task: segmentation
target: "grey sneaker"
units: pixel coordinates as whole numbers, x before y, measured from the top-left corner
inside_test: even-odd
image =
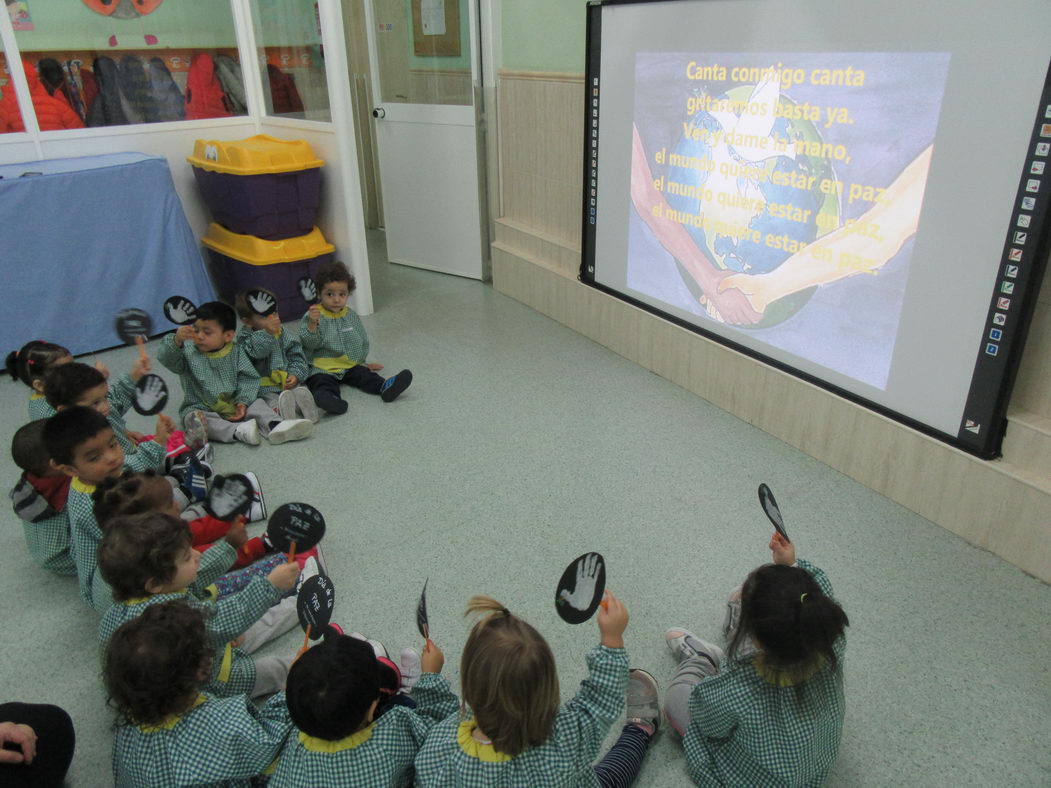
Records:
[[[291,441],[300,440],[308,437],[312,434],[313,428],[313,424],[306,419],[293,419],[282,421],[272,428],[268,436],[270,443],[275,445]]]
[[[317,423],[320,419],[320,412],[314,400],[312,392],[304,386],[299,386],[290,390],[290,393],[294,396],[297,407],[303,418],[307,419],[313,423]]]
[[[400,655],[400,665],[402,680],[400,691],[404,693],[410,693],[413,688],[420,677],[422,672],[420,654],[414,649],[410,647],[406,647],[401,650]]]
[[[657,733],[660,724],[661,714],[659,699],[659,686],[655,678],[645,670],[634,668],[629,671],[629,681],[626,702],[626,722],[637,726],[652,737]]]
[[[284,390],[278,395],[277,410],[279,416],[282,421],[289,420],[293,420],[299,417],[296,398],[291,390]]]
[[[696,657],[703,657],[709,660],[717,670],[724,656],[724,651],[718,646],[703,640],[687,630],[680,628],[671,628],[665,634],[665,639],[668,647],[679,661]]]

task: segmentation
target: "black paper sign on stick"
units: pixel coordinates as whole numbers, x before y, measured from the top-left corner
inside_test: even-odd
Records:
[[[600,554],[592,552],[584,554],[570,563],[560,579],[555,596],[556,610],[562,619],[571,624],[581,624],[593,616],[602,600],[605,589],[606,577],[604,558]]]
[[[311,277],[307,276],[299,279],[297,283],[300,294],[307,303],[312,305],[319,302],[316,283]]]
[[[268,316],[277,311],[277,300],[269,293],[262,290],[254,289],[246,292],[245,297],[246,303],[253,312],[261,316]]]
[[[270,517],[266,532],[270,542],[276,551],[291,552],[293,549],[298,552],[309,550],[319,543],[325,532],[325,519],[318,510],[306,503],[286,503],[277,508]]]
[[[786,542],[791,542],[785,529],[782,515],[772,492],[765,483],[761,483],[758,488],[758,496],[762,507],[767,516],[773,524],[778,533],[784,538]]]
[[[425,582],[416,610],[416,619],[418,628],[421,635],[425,640],[429,640],[429,624],[426,601],[426,591],[429,577]]]
[[[163,309],[168,320],[177,325],[190,325],[194,323],[196,319],[196,307],[190,300],[180,296],[174,296],[169,298],[164,302]]]
[[[132,402],[132,406],[137,413],[146,416],[151,416],[161,412],[167,404],[169,393],[166,383],[160,376],[151,373],[142,376],[135,386]]]
[[[206,504],[206,508],[212,516],[220,520],[230,521],[239,516],[246,515],[252,504],[254,491],[251,482],[246,476],[239,474],[232,474],[225,476],[218,476],[213,480]]]
[[[115,321],[116,333],[125,344],[131,345],[135,344],[138,338],[147,338],[152,330],[152,320],[149,314],[143,310],[135,308],[121,310],[117,315]]]
[[[326,575],[318,574],[304,581],[297,594],[297,610],[299,623],[309,639],[314,640],[321,638],[324,633],[325,628],[331,620],[335,600],[333,583]]]

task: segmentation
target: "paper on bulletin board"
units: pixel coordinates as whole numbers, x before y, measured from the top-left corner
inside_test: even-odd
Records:
[[[6,0],[7,9],[11,19],[13,29],[16,31],[29,31],[34,30],[34,25],[31,19],[28,7],[28,0]]]
[[[421,14],[422,26],[424,35],[445,35],[446,31],[445,10],[445,0],[421,0]]]

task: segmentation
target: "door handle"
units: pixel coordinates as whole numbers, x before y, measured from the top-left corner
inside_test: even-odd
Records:
[[[383,107],[378,107],[373,109],[372,114],[374,118],[379,119],[383,119],[385,116],[385,111]]]

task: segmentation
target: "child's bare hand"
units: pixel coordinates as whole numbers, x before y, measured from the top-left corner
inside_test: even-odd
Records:
[[[421,670],[425,673],[440,673],[444,665],[444,653],[431,639],[427,639],[424,650],[421,656]]]
[[[794,544],[785,540],[779,533],[775,531],[769,544],[769,548],[772,552],[772,559],[774,564],[777,564],[790,566],[796,563],[796,553]]]
[[[320,307],[318,304],[312,304],[308,309],[308,329],[311,333],[315,333],[321,316]]]
[[[268,580],[276,587],[280,590],[285,591],[291,590],[294,587],[300,572],[300,568],[298,564],[294,562],[290,562],[279,565],[272,570],[268,576]]]
[[[299,382],[298,378],[294,375],[288,375],[283,386],[283,390],[289,390],[295,387]]]
[[[151,371],[151,365],[149,357],[144,355],[139,355],[133,365],[129,374],[132,379],[137,382],[146,374]]]
[[[185,325],[178,328],[175,333],[174,342],[179,347],[183,347],[184,343],[188,341],[193,342],[195,337],[195,328],[191,325]]]
[[[96,360],[94,364],[95,369],[103,375],[104,379],[109,380],[110,372],[108,368],[103,362]]]
[[[234,413],[231,415],[226,417],[226,420],[233,422],[237,422],[241,421],[245,418],[247,410],[247,405],[243,403],[236,403]]]
[[[384,365],[376,363],[367,363],[366,366],[369,370],[378,372],[384,368]]]
[[[624,648],[623,634],[628,624],[629,616],[626,606],[607,589],[598,611],[597,620],[601,636],[600,644],[612,648]]]
[[[275,337],[280,335],[282,328],[281,320],[279,316],[276,312],[264,318],[265,326],[265,330],[270,334]]]
[[[162,413],[158,415],[155,430],[154,441],[162,446],[166,446],[171,433],[177,428],[174,422],[168,415]]]
[[[231,524],[230,528],[224,536],[225,541],[237,550],[240,550],[248,540],[248,536],[246,530],[246,521],[243,516],[239,516]]]
[[[128,438],[137,445],[143,442],[147,439],[147,435],[143,433],[137,431],[131,430],[126,430],[125,433]]]
[[[235,648],[239,648],[244,644],[245,640],[245,636],[244,634],[230,641],[230,645]]]

